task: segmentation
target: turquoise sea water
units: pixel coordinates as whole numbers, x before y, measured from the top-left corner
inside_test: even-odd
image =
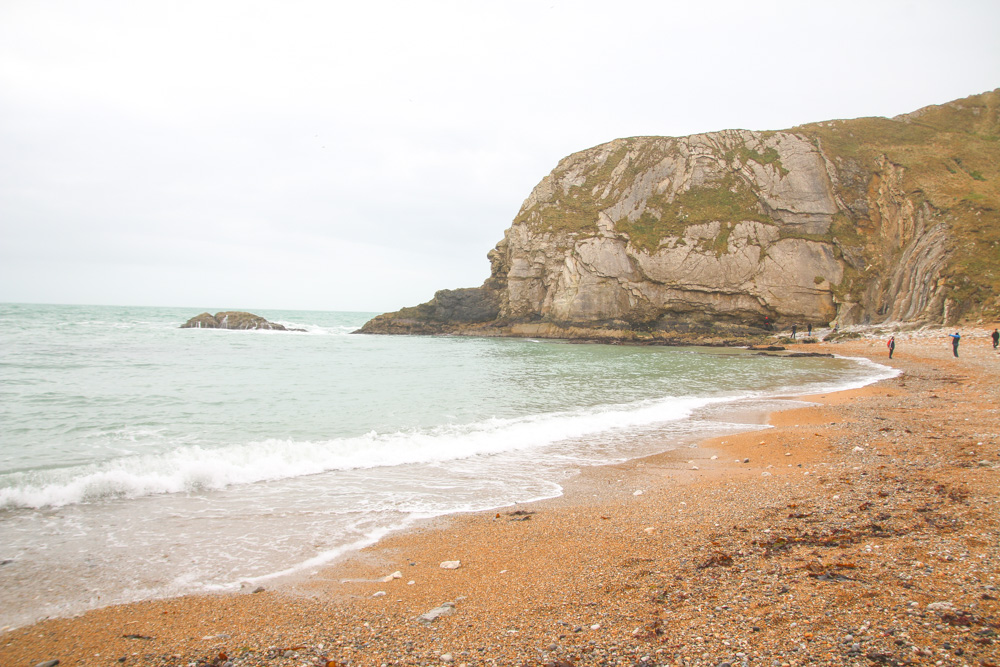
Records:
[[[178,328],[200,309],[60,306],[0,304],[0,562],[0,627],[110,603],[203,590],[225,589],[316,565],[422,517],[502,506],[559,494],[561,482],[582,466],[619,461],[690,443],[712,434],[755,427],[726,422],[726,408],[738,403],[764,406],[776,397],[859,386],[893,374],[869,362],[841,359],[776,359],[734,350],[572,344],[554,341],[449,337],[388,337],[350,334],[375,313],[253,311],[304,332],[243,332]]]

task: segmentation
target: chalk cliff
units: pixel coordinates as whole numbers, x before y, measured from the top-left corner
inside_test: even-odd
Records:
[[[730,130],[680,138],[640,137],[617,140],[568,156],[534,188],[496,248],[489,252],[492,273],[481,287],[439,291],[429,303],[373,318],[361,331],[372,333],[457,333],[561,337],[670,338],[680,334],[739,335],[761,330],[765,323],[809,325],[897,322],[954,322],[966,318],[1000,315],[1000,89],[891,119],[875,118],[824,122],[777,132]]]

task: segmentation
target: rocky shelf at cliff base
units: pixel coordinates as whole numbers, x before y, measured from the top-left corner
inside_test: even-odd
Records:
[[[747,341],[792,327],[951,323],[1000,316],[1000,94],[998,90],[895,117],[829,121],[778,131],[729,130],[685,137],[638,137],[616,140],[566,157],[533,190],[496,247],[488,253],[492,273],[480,287],[438,291],[430,302],[377,316],[362,327],[361,333],[487,335],[681,343]]]
[[[205,328],[214,329],[247,330],[304,331],[303,329],[290,329],[280,324],[273,323],[262,317],[247,312],[235,311],[223,311],[214,315],[205,312],[190,319],[181,326],[181,328]]]

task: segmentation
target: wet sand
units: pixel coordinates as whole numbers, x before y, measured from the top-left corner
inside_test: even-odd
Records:
[[[1000,665],[1000,356],[987,338],[989,329],[964,329],[960,358],[953,358],[945,330],[897,333],[897,350],[890,363],[883,338],[800,346],[796,349],[868,357],[901,369],[901,376],[858,390],[805,398],[813,405],[771,414],[769,430],[731,435],[619,465],[587,469],[568,484],[562,497],[515,508],[440,518],[388,538],[333,565],[261,592],[161,600],[100,609],[72,619],[54,619],[0,635],[0,666],[30,666],[58,658],[60,665],[612,665]],[[461,561],[457,570],[439,567],[443,561]]]

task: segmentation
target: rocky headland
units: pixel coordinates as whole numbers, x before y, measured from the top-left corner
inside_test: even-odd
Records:
[[[213,315],[207,312],[202,313],[188,320],[179,328],[201,328],[239,330],[264,330],[287,331],[303,331],[299,329],[289,329],[280,324],[273,323],[260,316],[251,313],[239,311],[223,311]]]
[[[361,333],[494,335],[710,343],[757,335],[775,328],[894,323],[918,326],[997,317],[1000,304],[1000,89],[897,117],[827,121],[780,131],[729,130],[685,137],[639,137],[617,140],[568,156],[536,186],[489,257],[492,272],[481,287],[438,291],[430,302],[373,318]]]

